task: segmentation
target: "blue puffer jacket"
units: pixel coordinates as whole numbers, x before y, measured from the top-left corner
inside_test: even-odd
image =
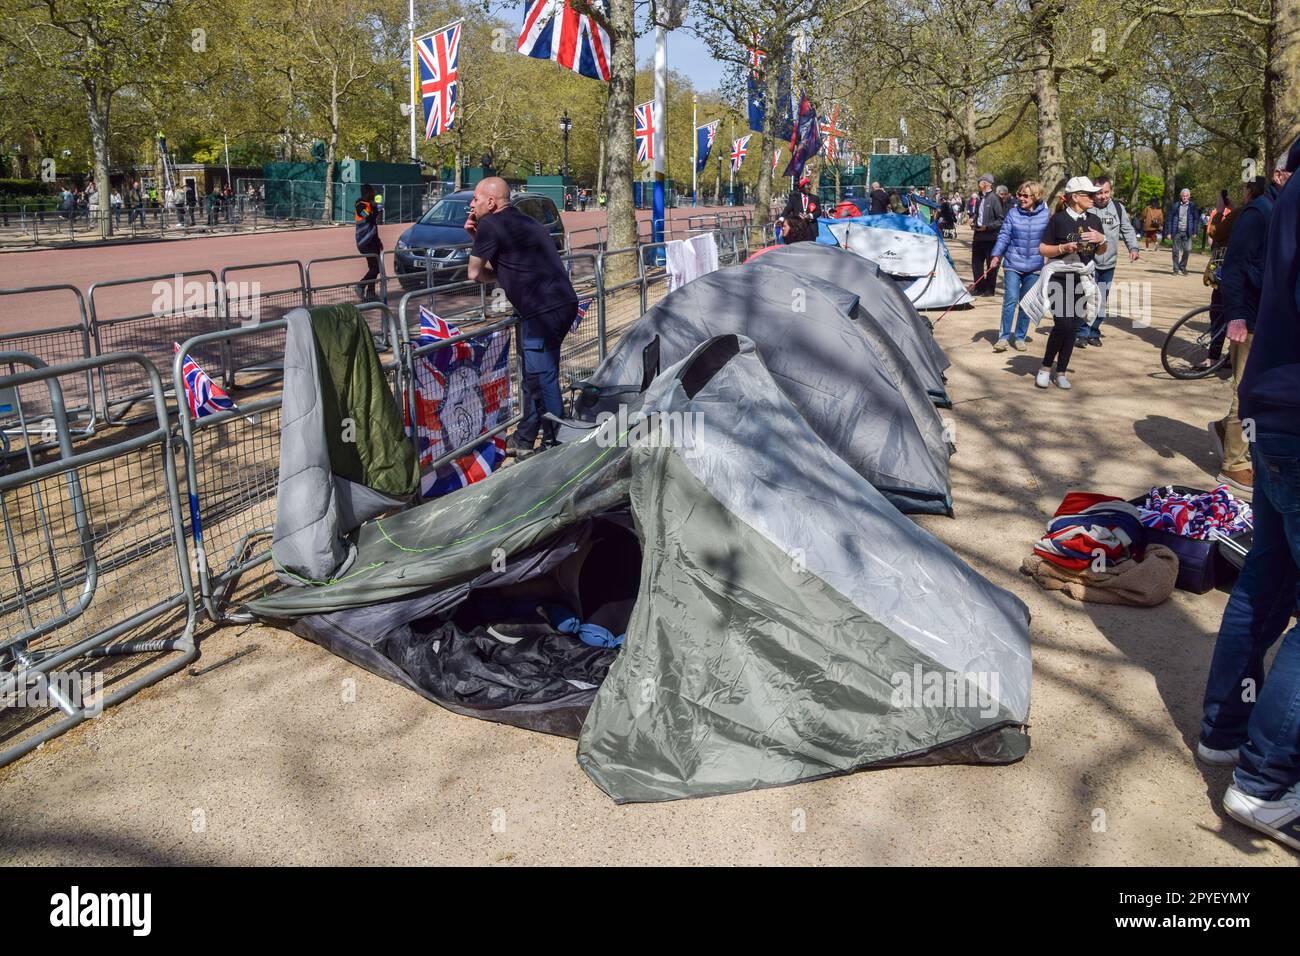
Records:
[[[1037,273],[1044,267],[1044,259],[1039,252],[1039,245],[1050,216],[1047,204],[1040,202],[1030,213],[1024,212],[1018,204],[1007,213],[991,255],[1001,258],[1005,268],[1024,273]]]

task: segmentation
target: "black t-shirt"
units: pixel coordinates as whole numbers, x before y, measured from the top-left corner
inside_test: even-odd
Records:
[[[1066,209],[1051,216],[1040,241],[1052,245],[1081,242],[1081,233],[1090,228],[1100,233],[1104,231],[1100,218],[1091,212],[1086,212],[1082,218],[1076,218]],[[1050,300],[1053,313],[1076,318],[1082,317],[1085,311],[1083,291],[1074,273],[1056,273],[1050,278],[1055,289]],[[1076,252],[1053,257],[1054,260],[1087,264],[1095,258],[1095,248],[1086,248]]]
[[[471,255],[491,264],[496,273],[498,282],[513,307],[525,320],[550,313],[576,309],[578,300],[551,235],[540,223],[513,207],[507,207],[479,221]],[[526,322],[525,335],[531,334]]]

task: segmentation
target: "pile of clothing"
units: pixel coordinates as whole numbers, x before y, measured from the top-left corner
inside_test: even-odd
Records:
[[[1148,545],[1147,532],[1136,506],[1112,496],[1072,491],[1066,495],[1031,554],[1023,560],[1021,570],[1045,589],[1059,591],[1076,600],[1150,607],[1164,602],[1174,590],[1179,564],[1176,553],[1160,545]]]
[[[1176,492],[1171,485],[1162,490],[1156,487],[1151,488],[1144,502],[1137,510],[1143,526],[1198,540],[1207,540],[1221,536],[1230,537],[1253,529],[1253,518],[1250,505],[1232,495],[1226,485],[1220,485],[1211,492],[1192,494]]]
[[[1141,561],[1146,545],[1147,535],[1138,509],[1124,500],[1111,496],[1072,491],[1066,495],[1047,527],[1047,532],[1034,547],[1034,553],[1043,559],[1064,569],[1076,571],[1091,567],[1101,558],[1100,569],[1133,558]]]

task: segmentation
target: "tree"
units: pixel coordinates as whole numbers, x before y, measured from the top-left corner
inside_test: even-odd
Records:
[[[175,69],[205,49],[205,34],[188,32],[184,19],[189,0],[8,0],[0,27],[0,41],[51,77],[69,76],[74,79],[82,94],[92,150],[94,175],[103,195],[101,210],[107,210],[111,166],[110,145],[114,100],[119,94]],[[107,237],[112,229],[109,216],[100,216],[101,235]]]

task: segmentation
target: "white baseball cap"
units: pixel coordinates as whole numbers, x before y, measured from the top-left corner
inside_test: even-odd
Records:
[[[1068,194],[1077,192],[1094,193],[1099,192],[1101,187],[1094,184],[1089,177],[1083,176],[1075,176],[1068,180],[1064,188],[1064,192]]]

